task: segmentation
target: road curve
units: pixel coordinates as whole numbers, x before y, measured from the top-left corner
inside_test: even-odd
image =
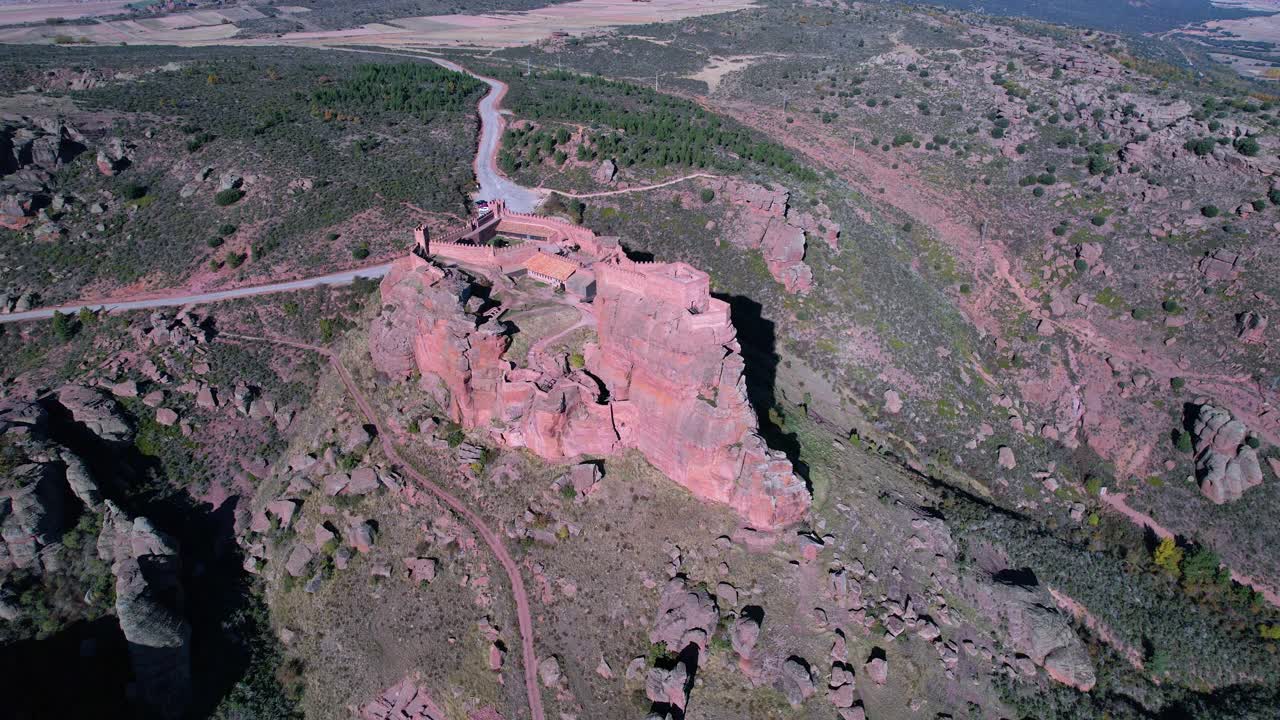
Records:
[[[55,312],[69,313],[78,311],[82,308],[98,311],[123,311],[202,304],[226,300],[307,289],[324,285],[337,286],[350,284],[357,278],[380,278],[390,270],[391,262],[339,272],[321,276],[202,293],[180,294],[166,294],[148,298],[92,301],[84,300],[71,304],[0,315],[0,324],[51,318]]]
[[[365,396],[360,392],[349,372],[337,354],[327,348],[294,341],[265,337],[223,333],[223,337],[248,341],[273,343],[315,352],[326,356],[368,423],[374,426],[384,451],[389,459],[424,488],[464,518],[484,540],[502,566],[512,588],[521,640],[524,679],[532,720],[546,720],[537,675],[537,657],[534,644],[533,623],[528,596],[518,565],[507,550],[500,536],[489,527],[479,515],[455,496],[429,479],[401,457],[390,433],[388,433]]]
[[[430,57],[433,62],[450,70],[466,74],[487,84],[491,90],[479,101],[478,110],[481,120],[481,133],[474,165],[474,171],[480,188],[474,197],[479,200],[502,200],[510,210],[523,213],[532,213],[545,197],[544,193],[517,184],[501,174],[497,166],[497,154],[504,126],[499,106],[509,87],[499,80],[477,74],[451,61],[440,58]]]

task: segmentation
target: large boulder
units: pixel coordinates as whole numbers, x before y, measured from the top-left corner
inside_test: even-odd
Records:
[[[1262,483],[1263,479],[1261,466],[1257,452],[1249,443],[1250,436],[1247,426],[1232,417],[1228,411],[1206,404],[1200,407],[1193,425],[1196,466],[1202,493],[1213,502],[1220,504],[1240,499],[1245,491]]]
[[[71,415],[74,420],[83,425],[92,433],[99,438],[110,443],[123,443],[132,440],[133,431],[116,401],[107,393],[101,390],[80,385],[66,385],[57,391],[58,401]]]
[[[676,577],[669,581],[664,589],[649,638],[651,642],[662,644],[670,651],[679,652],[692,643],[704,650],[719,621],[719,612],[715,601],[705,589],[689,590],[684,577]]]
[[[1061,612],[1046,591],[1027,577],[1027,573],[1017,573],[1015,578],[995,577],[990,589],[995,611],[1004,627],[1008,644],[1018,652],[1028,657],[1036,665],[1041,666],[1052,679],[1083,691],[1091,689],[1096,682],[1096,673],[1087,650],[1070,625],[1070,617]]]

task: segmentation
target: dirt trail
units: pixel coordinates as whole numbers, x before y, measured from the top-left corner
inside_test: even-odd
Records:
[[[1075,619],[1083,624],[1100,639],[1119,653],[1137,670],[1142,671],[1144,667],[1141,653],[1118,638],[1110,628],[1092,614],[1086,607],[1057,589],[1049,586],[1048,590],[1058,607],[1072,614]]]
[[[505,571],[511,586],[521,638],[524,678],[532,720],[545,720],[544,711],[537,676],[537,658],[534,642],[533,623],[528,597],[518,565],[507,550],[500,536],[490,528],[480,516],[455,496],[427,478],[412,465],[402,458],[392,438],[366,398],[358,389],[352,377],[338,355],[330,349],[291,340],[224,333],[227,338],[277,344],[318,353],[328,358],[331,364],[368,423],[374,426],[386,456],[421,486],[434,495],[466,520],[485,541]]]
[[[706,173],[694,173],[671,180],[655,184],[615,190],[584,193],[573,193],[561,191],[553,191],[560,195],[578,199],[620,195],[630,193],[648,191],[663,188],[684,182],[695,178],[719,179],[718,176]]]
[[[1127,495],[1122,493],[1106,493],[1101,496],[1102,502],[1110,508],[1135,524],[1148,528],[1160,539],[1172,538],[1176,540],[1176,534],[1156,521],[1150,516],[1135,509],[1127,503]],[[1231,570],[1231,577],[1235,582],[1251,588],[1262,595],[1273,606],[1280,608],[1280,593],[1263,582],[1245,574]]]

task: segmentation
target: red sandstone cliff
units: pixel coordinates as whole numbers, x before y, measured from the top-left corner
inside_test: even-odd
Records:
[[[544,458],[558,462],[581,455],[608,455],[624,448],[636,448],[662,472],[698,496],[730,505],[755,527],[768,530],[798,521],[808,509],[810,494],[784,457],[766,448],[746,397],[742,361],[726,303],[710,298],[708,276],[684,264],[619,266],[597,263],[597,294],[594,305],[600,344],[587,346],[587,371],[570,371],[552,358],[521,369],[502,356],[509,342],[500,323],[468,310],[467,277],[412,256],[397,262],[380,287],[384,309],[371,328],[370,343],[376,369],[398,378],[421,373],[421,386],[457,421],[469,429],[487,428],[505,445],[524,447]],[[607,388],[608,402],[601,402],[600,382]]]
[[[600,268],[595,303],[599,340],[598,351],[588,355],[588,365],[609,387],[616,425],[623,444],[637,449],[666,475],[699,496],[730,505],[756,527],[774,527],[796,521],[806,512],[810,498],[804,483],[794,475],[785,457],[768,449],[758,432],[755,416],[746,396],[743,362],[727,303],[709,297],[709,280],[706,274],[680,263],[646,267],[644,281],[637,286],[626,269]]]

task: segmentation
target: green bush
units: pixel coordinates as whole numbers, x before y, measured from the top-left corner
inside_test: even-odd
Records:
[[[71,339],[76,332],[77,327],[71,316],[55,310],[51,320],[52,330],[55,337],[59,340],[65,342]]]
[[[1181,377],[1174,377],[1170,379],[1170,386],[1174,391],[1181,390],[1185,385],[1185,379]]]
[[[123,196],[128,200],[137,200],[143,198],[147,193],[147,187],[134,183],[127,183],[122,190]]]
[[[1095,215],[1090,218],[1090,223],[1097,227],[1100,227],[1106,224],[1107,218],[1103,215]]]
[[[237,202],[243,197],[244,193],[241,189],[234,188],[220,191],[215,195],[215,203],[220,206],[228,206]]]
[[[370,254],[370,250],[365,244],[352,249],[352,257],[357,260],[365,260]]]
[[[1177,430],[1175,434],[1175,448],[1179,451],[1185,453],[1190,453],[1194,450],[1193,443],[1193,439],[1190,433],[1184,430]]]
[[[1256,156],[1260,150],[1259,144],[1254,137],[1248,136],[1238,139],[1235,143],[1235,149],[1241,154],[1250,157]]]
[[[1184,148],[1191,151],[1198,156],[1205,156],[1211,153],[1216,145],[1215,141],[1211,138],[1199,138],[1190,140],[1184,143]]]
[[[217,232],[221,236],[225,237],[234,234],[237,230],[237,226],[229,223],[225,223],[220,225]]]
[[[221,246],[225,242],[223,238],[218,236],[214,236],[206,239],[206,244],[211,248],[216,248]]]
[[[1087,262],[1082,258],[1076,258],[1073,264],[1074,269],[1079,273],[1083,273],[1087,271],[1089,267]]]
[[[715,192],[709,188],[705,188],[701,191],[700,195],[702,202],[709,203],[713,201],[715,197]]]
[[[1216,218],[1220,213],[1219,208],[1214,205],[1206,205],[1201,208],[1201,214],[1207,218]]]
[[[225,264],[229,267],[233,269],[239,268],[248,257],[243,253],[232,252],[227,255],[225,259]]]

